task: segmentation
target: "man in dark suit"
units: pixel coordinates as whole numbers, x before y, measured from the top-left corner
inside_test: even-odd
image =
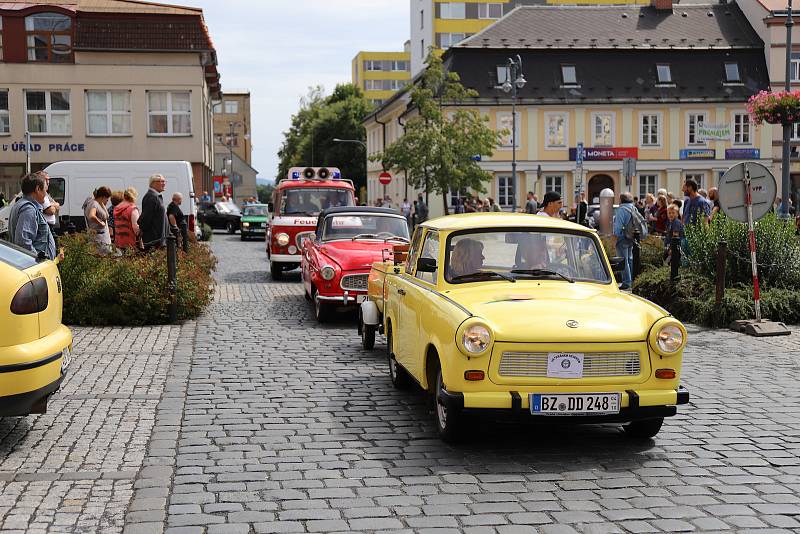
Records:
[[[165,247],[168,228],[168,223],[162,195],[166,185],[166,180],[162,174],[155,174],[150,177],[149,184],[149,188],[142,201],[142,211],[138,221],[145,250],[149,250],[155,248]]]

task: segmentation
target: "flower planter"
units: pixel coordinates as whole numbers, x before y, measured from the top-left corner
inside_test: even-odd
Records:
[[[762,91],[757,94],[752,96],[748,101],[747,110],[751,117],[753,124],[760,125],[764,123],[785,125],[800,122],[800,91],[788,91],[772,92]]]

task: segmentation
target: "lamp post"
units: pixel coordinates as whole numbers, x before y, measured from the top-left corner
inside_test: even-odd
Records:
[[[782,179],[782,193],[779,217],[789,220],[790,215],[789,210],[789,205],[791,193],[790,172],[790,146],[792,125],[787,123],[783,125]],[[791,77],[792,33],[793,22],[792,17],[792,0],[788,0],[787,15],[785,24],[786,28],[786,44],[785,89],[787,92],[791,91]]]
[[[233,146],[233,142],[235,134],[235,128],[239,126],[245,127],[243,123],[239,121],[230,121],[229,124],[229,130],[228,135],[227,144],[229,151],[229,164],[230,166],[228,170],[229,178],[231,185],[231,193],[233,193],[234,177],[234,169]]]
[[[517,55],[513,58],[509,58],[507,65],[498,67],[498,74],[503,73],[504,80],[500,87],[506,94],[511,93],[512,101],[512,212],[516,211],[517,168],[516,155],[516,147],[517,143],[516,132],[516,107],[518,91],[522,89],[527,82],[522,72],[522,61],[520,55]]]

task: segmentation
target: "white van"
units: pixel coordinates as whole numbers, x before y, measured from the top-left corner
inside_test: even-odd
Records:
[[[137,203],[141,208],[141,201],[149,186],[149,177],[157,173],[165,176],[167,183],[163,196],[165,207],[171,200],[173,193],[178,192],[183,195],[182,211],[187,215],[189,232],[195,232],[195,223],[197,212],[191,165],[185,161],[62,161],[53,163],[44,169],[50,177],[49,194],[62,206],[59,215],[60,232],[66,231],[71,222],[78,231],[85,229],[85,221],[82,207],[85,200],[100,186],[107,186],[113,191],[134,187],[138,193]],[[11,204],[0,211],[0,235],[6,233]]]

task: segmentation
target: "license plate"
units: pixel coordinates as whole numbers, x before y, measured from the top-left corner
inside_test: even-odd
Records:
[[[367,299],[367,295],[356,295],[356,302],[358,303],[362,303],[366,301]]]
[[[61,375],[65,374],[71,362],[71,347],[67,347],[62,350]]]
[[[550,415],[554,416],[567,415],[598,415],[617,414],[620,410],[620,393],[587,393],[565,394],[529,394],[530,408],[531,414],[538,415]]]

